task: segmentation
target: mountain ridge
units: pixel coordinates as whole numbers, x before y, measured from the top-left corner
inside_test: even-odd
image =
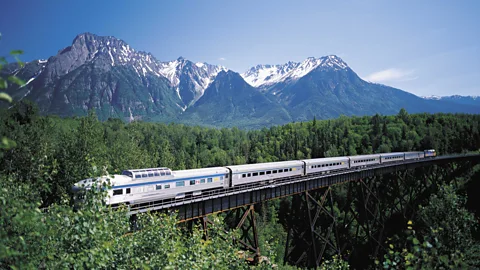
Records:
[[[478,113],[480,106],[475,103],[461,104],[448,100],[434,100],[424,99],[399,89],[368,82],[362,79],[338,56],[330,55],[318,58],[310,57],[301,62],[289,62],[277,65],[257,65],[240,74],[225,67],[199,62],[195,63],[182,57],[175,60],[162,62],[149,53],[133,49],[124,41],[111,36],[102,37],[87,32],[76,36],[71,45],[59,50],[58,54],[45,60],[37,60],[27,63],[23,67],[13,64],[6,66],[1,72],[8,75],[15,74],[25,81],[25,85],[6,89],[16,100],[31,99],[39,105],[41,113],[65,116],[84,115],[91,109],[95,109],[101,119],[116,117],[129,121],[136,120],[175,122],[223,126],[239,125],[251,128],[316,118],[331,118],[343,115],[395,114],[403,107],[410,112],[457,112]]]

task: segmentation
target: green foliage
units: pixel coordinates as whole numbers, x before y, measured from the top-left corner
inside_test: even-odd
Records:
[[[406,233],[407,237],[407,241],[400,251],[395,245],[390,243],[388,252],[384,256],[384,260],[382,264],[384,269],[451,269],[464,269],[469,267],[465,262],[464,254],[458,250],[453,251],[449,253],[441,251],[444,242],[441,241],[438,236],[439,230],[432,229],[429,234],[423,237],[425,240],[421,243],[416,233],[411,227],[412,223],[410,222]],[[378,260],[374,262],[378,265],[380,265]]]
[[[340,256],[334,255],[331,260],[325,260],[322,264],[320,268],[322,269],[329,270],[346,270],[350,269],[348,262],[344,261]]]
[[[478,267],[480,263],[480,259],[478,251],[480,250],[480,244],[473,239],[472,231],[478,228],[476,219],[473,214],[467,211],[464,206],[466,200],[457,194],[455,188],[451,185],[443,185],[438,194],[433,194],[429,200],[428,206],[420,207],[419,215],[421,218],[419,225],[415,224],[411,221],[408,222],[405,234],[407,240],[405,243],[400,236],[396,236],[395,239],[390,239],[389,250],[384,256],[383,267],[390,269],[416,269],[420,268],[433,269],[441,269]],[[417,225],[416,231],[413,225]]]
[[[237,248],[231,244],[231,233],[223,232],[221,222],[218,218],[212,218],[213,224],[209,231],[209,240],[203,240],[203,231],[196,226],[190,234],[179,227],[175,216],[148,214],[139,215],[137,225],[141,230],[132,233],[129,220],[124,209],[112,211],[102,203],[104,193],[99,189],[93,189],[87,194],[87,198],[76,212],[70,206],[61,204],[51,206],[45,213],[38,210],[39,202],[35,200],[34,191],[27,185],[16,186],[13,179],[2,179],[0,186],[2,193],[0,197],[0,268],[25,269],[47,268],[52,269],[171,269],[248,269],[247,265],[243,258],[239,258]]]
[[[0,89],[7,89],[9,86],[8,82],[9,82],[15,85],[21,86],[25,83],[22,80],[14,75],[9,75],[5,77],[4,76],[0,76]],[[5,136],[1,138],[0,145],[0,149],[9,149],[15,147],[16,145],[15,141],[12,140]],[[18,50],[10,51],[10,55],[14,57],[17,62],[21,67],[23,64],[17,56],[23,54],[23,51]],[[12,102],[11,96],[4,92],[0,92],[0,102],[3,101],[10,103]],[[0,75],[2,75],[2,70],[3,66],[9,64],[5,57],[0,57]],[[0,37],[1,39],[1,32]]]
[[[424,114],[410,115],[401,111],[397,116],[347,117],[331,120],[296,123],[250,131],[233,128],[215,129],[177,124],[158,124],[139,122],[127,124],[116,118],[101,123],[93,110],[85,117],[63,119],[52,116],[47,117],[39,116],[36,105],[21,101],[0,115],[0,136],[9,138],[17,143],[16,147],[1,151],[4,156],[0,160],[0,204],[0,269],[14,266],[18,268],[183,268],[245,268],[244,260],[238,258],[237,248],[226,240],[232,236],[214,228],[208,241],[203,240],[198,227],[188,234],[176,222],[174,217],[149,214],[139,216],[137,222],[143,230],[131,232],[130,223],[123,210],[112,212],[99,201],[100,193],[93,193],[84,208],[77,212],[72,211],[70,189],[73,183],[92,176],[119,173],[125,169],[168,166],[174,169],[183,169],[342,155],[365,154],[388,150],[405,151],[435,148],[441,154],[475,151],[480,150],[479,115]],[[475,255],[479,250],[467,228],[472,226],[473,217],[461,207],[463,201],[447,192],[434,197],[422,209],[425,220],[414,221],[420,225],[415,234],[418,244],[431,257],[436,258],[448,254],[450,260],[456,262],[457,258],[470,265],[477,265]],[[283,221],[279,216],[288,214],[280,206],[280,201],[274,201],[266,204],[259,213],[258,225],[261,252],[272,263],[281,268],[286,237]],[[348,267],[339,257],[325,262],[324,267]],[[409,244],[391,243],[396,247],[405,246],[408,252],[422,256],[414,250],[413,237]],[[353,213],[344,216],[336,207],[337,216],[350,220]],[[439,255],[432,253],[432,249],[423,247],[425,241],[431,244]],[[347,196],[339,187],[339,199]],[[39,211],[39,207],[50,207],[46,213]],[[259,267],[269,268],[272,264],[263,264]],[[404,249],[395,250],[401,256]],[[457,232],[451,240],[451,232]]]

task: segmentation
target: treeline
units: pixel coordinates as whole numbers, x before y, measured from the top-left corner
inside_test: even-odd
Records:
[[[21,102],[2,112],[0,118],[0,138],[6,138],[15,143],[4,143],[0,161],[1,215],[0,266],[18,265],[32,268],[73,267],[130,268],[140,262],[133,259],[137,256],[146,260],[159,267],[180,267],[173,261],[178,259],[158,250],[166,246],[148,246],[149,241],[166,241],[177,248],[173,253],[180,257],[191,252],[190,246],[199,248],[203,244],[202,254],[218,261],[217,266],[228,266],[229,261],[238,263],[238,267],[244,267],[233,249],[223,247],[219,240],[213,240],[212,247],[196,238],[192,238],[190,243],[178,238],[173,239],[167,234],[157,235],[156,226],[162,223],[157,217],[144,218],[144,226],[152,229],[134,235],[132,242],[120,240],[128,230],[125,219],[114,213],[106,219],[96,214],[102,206],[94,204],[79,214],[71,211],[71,202],[70,186],[79,180],[94,176],[118,173],[125,169],[156,167],[170,167],[174,170],[251,163],[399,151],[414,151],[434,148],[439,154],[458,153],[480,150],[479,115],[453,114],[408,114],[404,109],[394,116],[341,117],[337,119],[294,123],[259,130],[217,129],[171,124],[136,122],[126,123],[118,119],[110,119],[101,123],[92,111],[85,117],[63,119],[53,116],[40,116],[35,106],[28,102]],[[261,238],[273,239],[275,235],[286,235],[273,212],[279,209],[272,204],[272,210],[261,212],[265,216],[261,222],[265,224]],[[45,253],[29,257],[38,241],[48,243],[42,246]],[[47,207],[55,209],[47,214],[37,213],[36,209]],[[162,229],[172,235],[180,232],[177,227]],[[225,250],[225,255],[212,253],[213,246]],[[279,253],[282,245],[277,243],[268,250]],[[143,249],[146,255],[142,257],[129,244]],[[213,265],[203,261],[198,264],[209,268]],[[121,250],[125,251],[125,256],[117,260]],[[56,253],[47,252],[50,248],[59,249]],[[97,265],[87,260],[96,260],[103,263]],[[160,264],[161,258],[172,264]],[[88,253],[93,250],[95,255],[89,257]],[[14,264],[25,260],[26,264]]]
[[[70,186],[79,180],[107,172],[111,174],[118,173],[125,169],[156,167],[169,167],[175,170],[252,163],[300,159],[400,151],[420,151],[433,148],[441,155],[451,153],[461,153],[480,149],[480,135],[479,131],[480,115],[450,114],[423,114],[409,115],[404,109],[394,116],[341,117],[337,119],[294,123],[258,130],[246,131],[235,128],[229,129],[215,129],[174,124],[135,122],[127,124],[118,119],[110,119],[105,122],[100,122],[92,111],[87,117],[63,119],[50,116],[39,116],[34,104],[28,103],[18,103],[0,116],[0,136],[13,140],[17,146],[4,152],[0,164],[0,170],[3,175],[13,175],[21,182],[37,186],[42,198],[42,207],[67,199]]]

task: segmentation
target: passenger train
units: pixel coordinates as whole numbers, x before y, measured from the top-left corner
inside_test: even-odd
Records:
[[[121,175],[105,176],[94,179],[85,179],[75,184],[72,189],[77,198],[95,184],[109,183],[108,196],[105,200],[107,205],[132,204],[138,204],[168,199],[179,199],[188,196],[199,196],[204,192],[219,189],[228,189],[248,184],[259,185],[271,184],[280,179],[295,176],[304,176],[314,174],[326,174],[338,171],[362,168],[374,165],[435,157],[436,153],[434,149],[421,152],[402,152],[340,157],[323,158],[267,163],[251,164],[172,171],[168,168],[156,168],[125,170]]]

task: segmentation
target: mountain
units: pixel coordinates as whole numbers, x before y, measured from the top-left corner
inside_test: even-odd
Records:
[[[294,82],[312,71],[316,69],[339,70],[347,68],[347,64],[340,58],[334,55],[322,57],[317,59],[313,57],[309,57],[301,63],[295,62],[291,62],[281,65],[258,65],[243,73],[242,76],[250,85],[263,89],[268,89],[269,86],[276,85],[280,83],[289,83]]]
[[[472,106],[480,106],[480,97],[478,96],[467,96],[454,95],[450,96],[442,96],[444,97],[438,96],[433,96],[423,97],[424,99],[431,100],[436,100],[445,101],[458,104]]]
[[[275,102],[270,100],[256,89],[248,84],[238,73],[231,71],[221,71],[216,77],[214,81],[205,91],[204,95],[190,108],[186,112],[185,116],[190,122],[216,126],[241,126],[251,128],[255,128],[288,122],[292,120],[287,111],[280,105]]]
[[[160,63],[151,54],[136,51],[123,41],[112,37],[102,37],[87,33],[76,36],[71,45],[59,51],[57,55],[45,60],[34,61],[26,64],[24,68],[14,72],[28,83],[18,89],[7,89],[16,100],[26,98],[37,103],[41,112],[45,114],[54,114],[62,116],[83,115],[89,110],[94,108],[100,118],[117,117],[124,119],[139,119],[152,114],[159,115],[166,119],[175,118],[181,110],[179,104],[183,103],[171,88],[168,80],[159,73]]]
[[[396,114],[401,107],[412,113],[423,112],[463,112],[476,113],[480,112],[480,108],[473,106],[460,107],[450,102],[426,100],[404,91],[383,85],[371,83],[363,80],[339,57],[331,55],[316,59],[311,56],[300,63],[289,62],[283,65],[259,65],[242,74],[246,81],[253,85],[283,106],[289,111],[292,118],[297,121],[309,120],[315,116],[320,119],[337,117],[342,114],[347,115],[369,115],[377,113],[386,114]]]
[[[178,122],[216,126],[236,126],[254,128],[297,121],[332,118],[344,115],[396,114],[403,107],[410,113],[421,112],[457,112],[480,113],[480,105],[477,98],[452,97],[435,99],[424,99],[398,89],[362,80],[342,59],[334,55],[317,58],[310,57],[301,62],[289,62],[277,65],[256,65],[241,75],[224,67],[190,61],[181,57],[172,61],[159,61],[151,54],[133,49],[125,41],[109,36],[99,36],[89,33],[77,35],[71,44],[47,60],[36,60],[21,66],[15,63],[4,66],[0,71],[0,76],[15,75],[26,82],[20,87],[12,85],[6,91],[16,100],[29,99],[38,104],[41,113],[65,116],[86,115],[89,110],[94,109],[101,120],[114,117],[129,121],[139,119],[147,121]]]
[[[214,79],[219,72],[228,70],[225,67],[212,65],[205,63],[194,63],[181,57],[176,60],[168,62],[160,63],[160,68],[159,72],[170,81],[170,85],[176,90],[178,97],[182,100],[183,110],[192,105],[202,96],[205,90]]]

